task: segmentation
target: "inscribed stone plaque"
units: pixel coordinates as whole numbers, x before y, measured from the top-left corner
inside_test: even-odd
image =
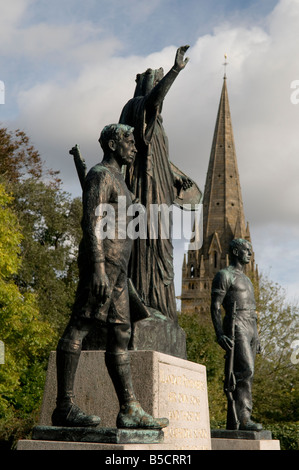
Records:
[[[210,450],[210,431],[206,376],[206,372],[204,366],[192,363],[188,363],[182,367],[159,362],[159,414],[169,418],[170,424],[164,431],[164,443],[170,442],[177,445],[178,449],[186,450],[190,449],[206,450]]]

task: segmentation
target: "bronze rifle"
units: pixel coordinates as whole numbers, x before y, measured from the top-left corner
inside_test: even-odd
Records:
[[[234,302],[232,314],[231,319],[231,332],[230,337],[232,341],[232,348],[226,354],[226,360],[224,388],[224,391],[227,397],[228,402],[227,413],[227,418],[226,429],[233,430],[237,430],[239,427],[239,422],[236,410],[235,400],[233,394],[236,388],[236,381],[234,373],[234,366],[235,344],[235,331],[236,309],[236,302]]]

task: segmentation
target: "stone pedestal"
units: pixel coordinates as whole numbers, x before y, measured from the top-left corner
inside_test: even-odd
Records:
[[[170,422],[169,426],[163,429],[164,435],[164,442],[159,444],[122,444],[121,450],[128,449],[201,450],[211,450],[211,443],[206,376],[206,368],[201,365],[182,359],[154,351],[130,351],[133,382],[136,395],[144,409],[155,417],[167,417]],[[119,408],[117,397],[106,368],[103,351],[82,351],[76,376],[75,388],[76,402],[85,412],[101,416],[101,426],[114,429]],[[50,356],[44,395],[40,417],[40,426],[51,426],[51,414],[55,407],[56,393],[56,353],[52,352]],[[45,442],[40,441],[20,441],[18,448],[31,447],[40,443],[45,449]],[[121,446],[118,444],[97,444],[97,449],[102,445],[105,450],[109,446]],[[68,447],[67,443],[59,441],[58,446]],[[77,443],[68,443],[74,446],[78,447]],[[53,449],[53,442],[48,446]]]
[[[211,431],[212,450],[280,450],[280,444],[279,440],[273,440],[271,432],[266,430],[256,431],[235,430],[217,429]]]
[[[36,426],[32,432],[32,440],[19,441],[17,449],[20,450],[131,450],[142,450],[157,449],[161,450],[165,449],[165,445],[163,445],[164,435],[162,430],[149,430],[106,428],[98,427],[93,428],[79,427],[70,428],[68,427],[46,426]]]
[[[183,329],[176,323],[168,319],[155,310],[150,308],[147,309],[151,312],[151,317],[138,321],[132,325],[132,334],[130,348],[136,350],[148,350],[155,351],[170,355],[184,359],[187,359],[186,342],[186,335]]]
[[[154,429],[152,430],[128,429],[109,428],[97,427],[92,428],[84,427],[76,427],[42,426],[37,426],[33,429],[32,436],[34,440],[62,441],[77,442],[88,442],[114,444],[141,444],[145,443],[150,444],[163,443],[164,438],[163,431]]]
[[[132,444],[110,444],[104,443],[82,442],[58,441],[34,440],[20,440],[17,445],[17,450],[27,451],[38,450],[44,450],[48,451],[52,450],[56,451],[67,450],[67,451],[80,450],[112,452],[129,451],[130,456],[131,455],[130,451],[149,451],[153,452],[162,451],[176,450],[176,447],[169,444],[142,444],[138,443]]]

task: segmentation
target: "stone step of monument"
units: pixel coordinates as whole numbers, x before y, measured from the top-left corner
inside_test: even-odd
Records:
[[[265,430],[256,431],[250,430],[234,430],[218,429],[214,429],[212,430],[211,431],[211,437],[213,438],[234,439],[257,440],[270,440],[272,439],[272,435],[271,431]]]
[[[169,444],[162,443],[156,444],[143,444],[137,443],[133,444],[119,444],[107,443],[85,442],[55,441],[37,440],[22,440],[18,441],[16,450],[27,451],[43,450],[50,451],[52,450],[57,451],[65,450],[70,451],[77,450],[100,451],[102,452],[101,456],[102,460],[107,454],[111,455],[111,452],[121,453],[124,451],[129,451],[130,456],[132,452],[147,451],[151,454],[156,452],[165,451],[165,452],[174,451],[177,455],[179,452],[176,446]]]

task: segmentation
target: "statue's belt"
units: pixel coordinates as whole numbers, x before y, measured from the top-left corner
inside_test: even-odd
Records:
[[[249,308],[243,307],[245,308],[237,308],[236,311],[236,318],[237,320],[239,316],[240,319],[257,319],[257,315],[256,310],[255,308]]]

